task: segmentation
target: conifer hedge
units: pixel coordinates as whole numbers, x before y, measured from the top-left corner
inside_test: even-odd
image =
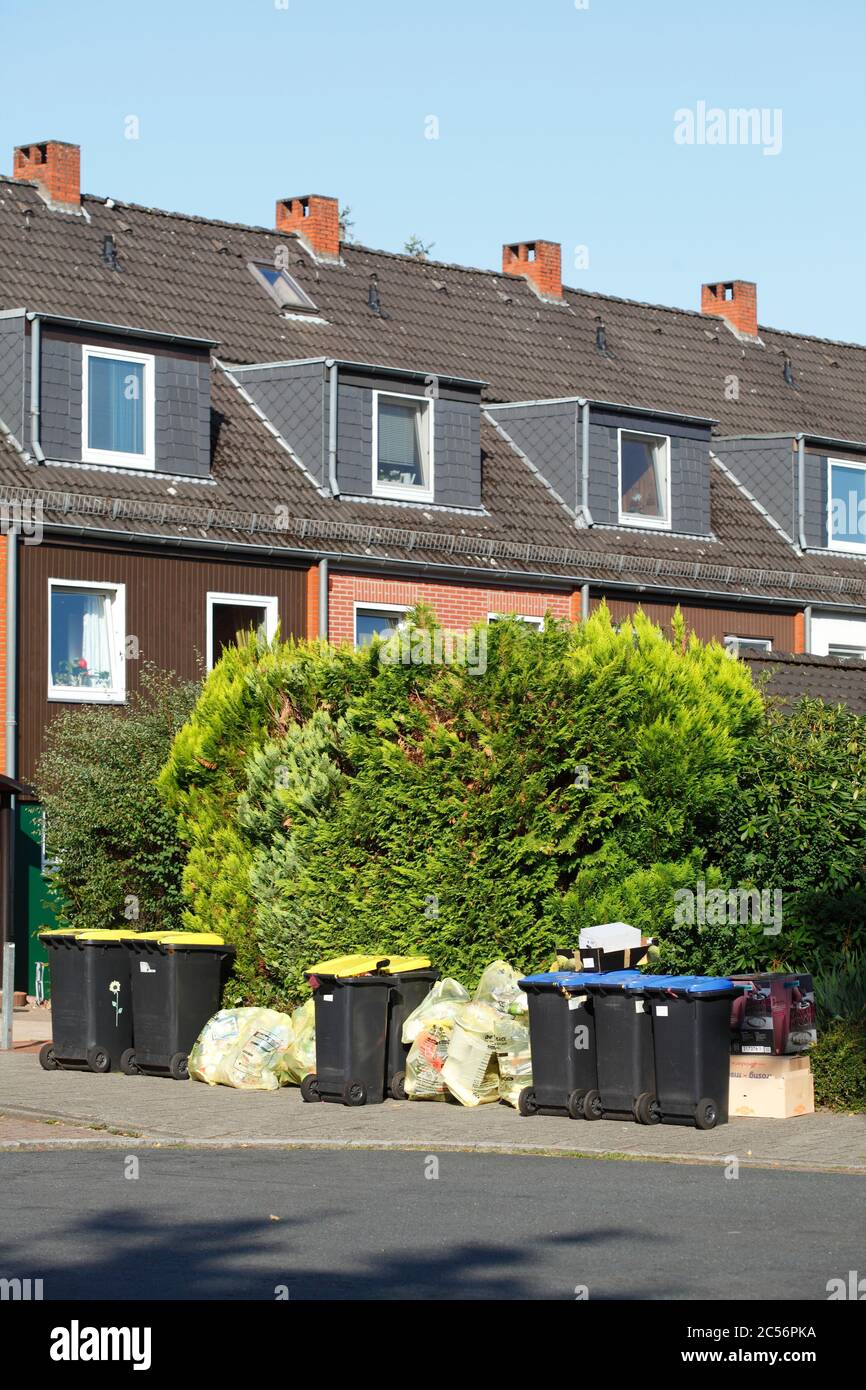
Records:
[[[502,955],[520,969],[540,968],[556,946],[575,943],[580,927],[630,910],[636,926],[656,927],[653,904],[701,873],[704,845],[718,833],[720,808],[734,799],[744,757],[765,716],[747,667],[717,646],[686,637],[679,618],[670,641],[640,613],[617,629],[604,606],[581,626],[548,621],[541,633],[512,620],[485,627],[486,661],[415,662],[411,652],[430,655],[431,614],[415,613],[411,648],[379,643],[360,651],[317,643],[264,643],[254,637],[226,653],[210,675],[190,719],[178,734],[159,782],[189,850],[184,879],[187,927],[221,932],[238,947],[238,999],[283,1003],[301,992],[304,967],[321,957],[365,948],[430,954],[440,969],[471,984],[488,961]],[[726,968],[730,942],[686,927],[665,947],[675,968]]]

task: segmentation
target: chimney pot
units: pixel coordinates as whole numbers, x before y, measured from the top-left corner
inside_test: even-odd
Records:
[[[701,313],[722,317],[737,334],[751,338],[758,338],[757,307],[757,288],[755,282],[735,281],[708,283],[701,286]]]
[[[278,200],[276,207],[276,227],[279,232],[300,234],[317,258],[338,259],[340,255],[340,228],[338,199],[316,195],[292,197]]]
[[[503,245],[502,268],[504,274],[525,278],[542,298],[562,301],[561,247],[559,243],[538,240]]]
[[[69,208],[78,208],[81,202],[80,179],[80,146],[56,140],[15,147],[13,158],[13,177],[36,183],[50,203]]]

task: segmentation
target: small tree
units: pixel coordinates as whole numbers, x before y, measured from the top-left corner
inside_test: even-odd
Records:
[[[183,906],[181,883],[184,854],[178,839],[175,816],[165,808],[155,783],[177,732],[189,715],[199,687],[191,683],[179,684],[172,675],[147,665],[143,670],[140,693],[131,695],[125,710],[97,705],[66,710],[50,724],[34,785],[47,817],[47,849],[58,864],[52,880],[60,903],[59,924],[84,929],[125,926],[147,930],[178,927]]]
[[[420,260],[427,260],[436,243],[424,243],[420,237],[413,233],[409,237],[404,245],[404,253]]]

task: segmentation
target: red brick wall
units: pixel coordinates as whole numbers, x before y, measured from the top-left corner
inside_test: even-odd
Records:
[[[318,636],[319,616],[319,568],[317,564],[309,567],[306,576],[306,634],[308,638],[314,639]]]
[[[421,601],[430,605],[445,628],[457,631],[465,630],[478,620],[485,621],[491,612],[516,613],[525,616],[543,616],[549,611],[557,618],[568,618],[570,614],[570,595],[566,593],[549,593],[419,581],[390,580],[331,572],[329,579],[329,638],[336,644],[354,641],[354,602],[411,606]]]

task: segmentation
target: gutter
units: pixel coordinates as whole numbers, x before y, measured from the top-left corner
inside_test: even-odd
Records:
[[[45,456],[40,443],[41,423],[40,401],[41,397],[41,321],[38,315],[28,313],[27,317],[31,324],[31,371],[30,394],[30,419],[31,449],[38,464],[45,463]]]
[[[585,585],[597,592],[615,591],[645,596],[660,595],[671,596],[681,604],[702,598],[720,605],[753,604],[765,609],[786,608],[801,612],[804,606],[803,598],[786,598],[749,593],[736,593],[691,588],[686,591],[675,585],[644,584],[636,581],[599,579],[586,574],[558,574],[498,568],[494,571],[467,566],[456,566],[418,559],[407,561],[347,552],[288,548],[284,546],[261,546],[239,542],[211,541],[201,538],[168,537],[141,532],[121,531],[45,523],[45,531],[92,541],[135,542],[161,548],[197,549],[235,555],[253,555],[260,558],[299,561],[305,566],[324,560],[350,570],[404,572],[410,575],[419,571],[491,586],[491,582],[521,583],[529,587],[543,587],[553,591],[570,592]],[[814,604],[823,610],[864,616],[864,605],[824,602]]]
[[[798,542],[801,550],[807,550],[807,541],[805,531],[805,435],[801,432],[796,436],[797,450],[798,486]]]
[[[339,484],[337,474],[338,407],[338,383],[339,365],[335,359],[327,359],[324,364],[329,376],[329,421],[328,444],[328,482],[331,493],[334,497],[339,496]]]

